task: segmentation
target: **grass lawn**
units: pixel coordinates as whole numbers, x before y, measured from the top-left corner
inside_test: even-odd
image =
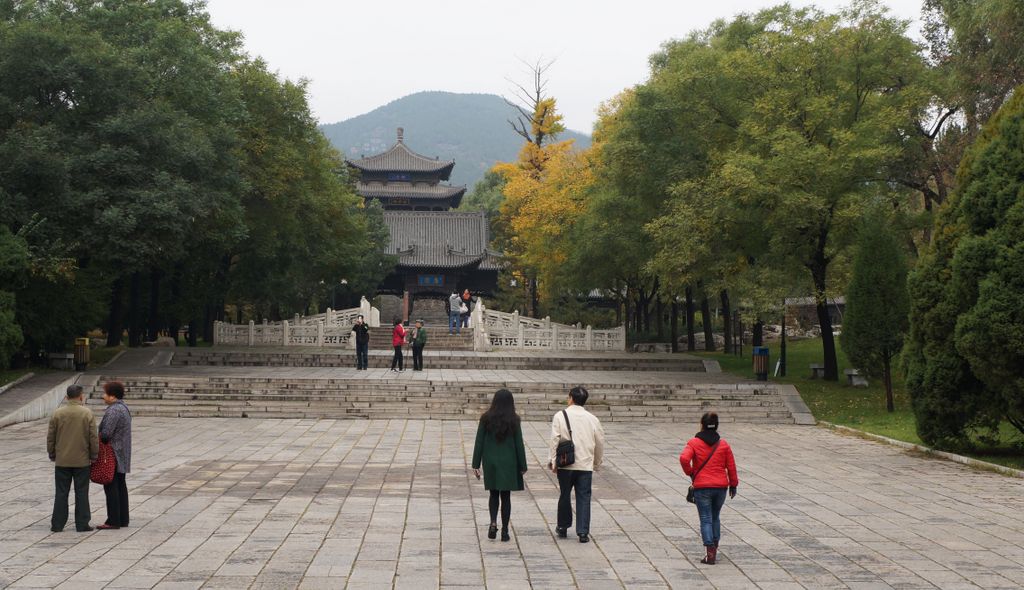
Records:
[[[115,356],[126,348],[123,344],[119,346],[109,347],[104,346],[90,350],[89,367],[91,369],[100,368],[108,362]]]
[[[2,386],[13,381],[30,372],[36,372],[31,368],[24,368],[20,369],[15,369],[3,371],[0,371],[0,386]]]
[[[841,348],[837,347],[840,382],[831,382],[810,379],[810,363],[822,363],[822,343],[820,338],[787,342],[787,377],[770,377],[771,381],[795,385],[805,402],[817,419],[916,444],[923,444],[917,435],[915,418],[900,374],[894,374],[895,412],[886,412],[884,388],[880,380],[873,380],[868,388],[847,387],[842,371],[851,367]],[[994,448],[979,444],[970,456],[983,460],[1024,470],[1024,436],[1005,423],[1000,432],[1000,443]],[[721,353],[696,353],[702,356],[718,360],[723,371],[749,378],[754,378],[749,347],[745,347],[743,357]],[[769,346],[772,373],[780,352],[779,342],[770,342]]]

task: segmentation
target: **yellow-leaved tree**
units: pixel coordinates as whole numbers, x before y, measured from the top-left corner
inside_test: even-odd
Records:
[[[515,162],[497,164],[493,169],[505,179],[504,197],[497,226],[498,240],[511,266],[513,276],[520,278],[529,290],[528,315],[539,316],[538,300],[550,301],[557,294],[559,269],[568,256],[567,230],[580,214],[584,197],[594,181],[591,151],[574,151],[572,140],[558,142],[554,140],[564,128],[557,112],[555,99],[549,97],[537,100],[529,120],[529,132],[520,132],[527,140]]]

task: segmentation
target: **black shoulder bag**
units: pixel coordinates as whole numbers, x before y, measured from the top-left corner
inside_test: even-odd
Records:
[[[699,473],[707,464],[717,449],[719,442],[716,442],[713,446],[707,458],[695,472],[690,476],[693,483]],[[691,484],[688,489],[686,500],[690,503],[695,503],[695,489],[691,482]]]
[[[560,468],[569,466],[575,463],[575,451],[570,422],[566,411],[562,410],[563,415],[569,432],[569,440],[560,441],[557,445],[556,450],[556,466]]]

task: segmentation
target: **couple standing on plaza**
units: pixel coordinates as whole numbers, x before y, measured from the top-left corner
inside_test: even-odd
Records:
[[[449,334],[460,334],[463,327],[468,328],[471,314],[471,307],[473,303],[472,296],[468,289],[465,289],[461,295],[454,291],[450,295],[446,304],[449,317]]]
[[[560,491],[557,514],[556,534],[561,538],[566,538],[568,529],[573,523],[571,497],[575,490],[576,502],[576,533],[581,544],[589,542],[592,483],[593,472],[601,467],[603,457],[604,435],[599,419],[584,408],[590,393],[583,387],[574,387],[569,392],[566,408],[556,413],[553,418],[549,446],[549,460],[547,465],[557,476]],[[516,413],[512,393],[503,388],[495,393],[490,408],[482,415],[477,431],[472,462],[473,473],[479,478],[482,465],[485,487],[490,493],[489,504],[490,522],[487,538],[494,539],[497,535],[497,514],[501,508],[501,541],[511,540],[508,531],[511,515],[511,492],[524,490],[523,474],[528,470],[520,418]],[[567,443],[572,443],[572,453],[566,453]]]
[[[91,465],[99,457],[101,444],[109,444],[115,457],[115,466],[112,480],[104,485],[108,520],[95,528],[101,530],[116,529],[129,524],[126,476],[131,470],[131,414],[124,400],[124,386],[118,382],[109,382],[104,385],[103,401],[108,404],[98,428],[93,413],[85,404],[83,388],[78,385],[68,386],[66,393],[66,403],[55,411],[49,423],[47,435],[47,451],[50,459],[55,465],[55,498],[51,521],[51,532],[61,532],[69,519],[68,497],[73,484],[75,492],[75,524],[77,532],[87,532],[95,529],[90,525],[91,513],[89,501],[89,489]]]

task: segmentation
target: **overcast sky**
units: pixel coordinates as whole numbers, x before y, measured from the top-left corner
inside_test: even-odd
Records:
[[[599,104],[647,77],[647,59],[665,41],[705,27],[714,20],[780,3],[769,0],[522,0],[503,2],[491,0],[289,0],[207,0],[215,26],[243,32],[248,53],[264,57],[272,69],[288,79],[308,78],[311,108],[321,123],[332,123],[361,114],[408,94],[425,90],[510,94],[510,79],[528,84],[529,72],[519,60],[556,59],[549,73],[551,95],[555,96],[568,128],[590,132]],[[915,20],[911,30],[916,33],[922,0],[882,0],[897,17]],[[792,1],[793,5],[815,4],[827,10],[847,4],[839,0]]]

